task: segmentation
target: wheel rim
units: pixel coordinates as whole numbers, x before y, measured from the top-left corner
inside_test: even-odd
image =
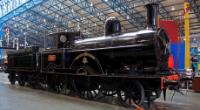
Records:
[[[98,90],[84,90],[82,91],[81,92],[81,97],[87,99],[94,100],[98,95]]]
[[[112,96],[118,93],[117,92],[117,91],[106,90],[102,90],[104,91],[101,91],[103,95],[108,96]]]
[[[128,86],[127,87],[126,89],[118,91],[118,98],[119,98],[121,103],[126,106],[137,105],[141,105],[144,101],[144,89],[142,85],[140,85],[142,84],[138,82],[134,82],[134,83]]]
[[[67,95],[69,95],[71,93],[71,89],[68,81],[64,81],[66,82],[60,83],[59,90],[60,88],[60,93]]]
[[[75,80],[74,79],[74,84],[73,84],[75,89],[78,93],[78,94],[81,98],[93,100],[97,98],[95,97],[97,97],[99,93],[98,88],[99,87],[95,84],[92,85],[91,83],[91,79],[87,77],[88,78],[84,77],[84,79],[80,80],[81,79]],[[76,70],[76,74],[85,75],[91,75],[99,73],[97,72],[89,65],[83,64],[85,65],[78,66],[80,67]]]
[[[84,75],[81,77],[77,78],[73,80],[73,87],[76,92],[77,92],[80,97],[87,99],[94,99],[98,96],[99,92],[99,88],[97,87],[99,87],[95,80],[91,80],[90,77],[91,76],[85,76],[88,75],[93,75],[102,74],[103,72],[101,67],[98,61],[95,61],[98,59],[95,59],[95,60],[89,57],[85,56],[84,57],[80,57],[77,61],[77,59],[73,61],[71,67],[73,71],[74,69],[75,74],[80,75]],[[87,58],[88,61],[84,63],[82,58]],[[81,79],[82,78],[84,79]]]
[[[17,76],[19,77],[18,80],[18,84],[21,86],[25,86],[24,75],[20,74]]]

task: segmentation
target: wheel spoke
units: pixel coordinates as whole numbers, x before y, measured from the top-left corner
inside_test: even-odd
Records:
[[[123,91],[121,89],[118,93],[118,97],[122,103],[122,104],[126,106],[131,106],[134,102],[136,105],[140,105],[144,100],[144,89],[142,85],[140,84],[142,83],[136,82],[131,85],[129,85],[126,87],[128,88]],[[125,95],[125,99],[124,97]]]

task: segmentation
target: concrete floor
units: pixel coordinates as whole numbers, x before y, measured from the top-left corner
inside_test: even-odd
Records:
[[[20,87],[16,85],[15,86],[11,86],[8,81],[7,79],[7,75],[0,73],[0,110],[130,110],[130,108],[126,108],[115,105],[85,100],[73,97],[70,97],[58,94],[52,93],[45,91],[37,90],[26,87]],[[179,94],[176,93],[172,102],[170,101],[172,94],[172,92],[168,91],[168,95],[167,100],[165,103],[162,99],[162,98],[157,100],[151,105],[150,110],[200,110],[200,93],[198,93],[188,92],[188,94],[183,96]]]

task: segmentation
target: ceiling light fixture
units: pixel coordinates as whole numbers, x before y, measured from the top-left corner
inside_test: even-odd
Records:
[[[129,15],[125,18],[130,19],[130,16]]]
[[[90,5],[92,8],[93,4],[93,3],[91,3]]]
[[[174,11],[175,9],[174,5],[173,7],[172,5],[171,10]]]

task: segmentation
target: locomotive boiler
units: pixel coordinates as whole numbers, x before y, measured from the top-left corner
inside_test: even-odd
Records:
[[[146,4],[147,14],[147,29],[141,30],[136,32],[124,33],[121,32],[121,28],[120,21],[113,17],[108,19],[105,24],[105,36],[81,39],[75,39],[81,36],[79,32],[62,32],[50,34],[46,39],[46,49],[40,49],[37,47],[31,47],[13,52],[8,52],[8,65],[6,72],[9,73],[9,79],[12,85],[17,80],[21,86],[28,85],[35,87],[47,87],[51,90],[67,94],[76,92],[80,97],[88,99],[96,99],[100,94],[104,96],[113,96],[117,94],[118,99],[125,105],[140,104],[145,100],[152,101],[159,97],[161,92],[161,76],[169,75],[168,68],[168,61],[169,51],[168,47],[169,41],[168,37],[164,29],[157,28],[157,12],[158,6],[156,3]]]

